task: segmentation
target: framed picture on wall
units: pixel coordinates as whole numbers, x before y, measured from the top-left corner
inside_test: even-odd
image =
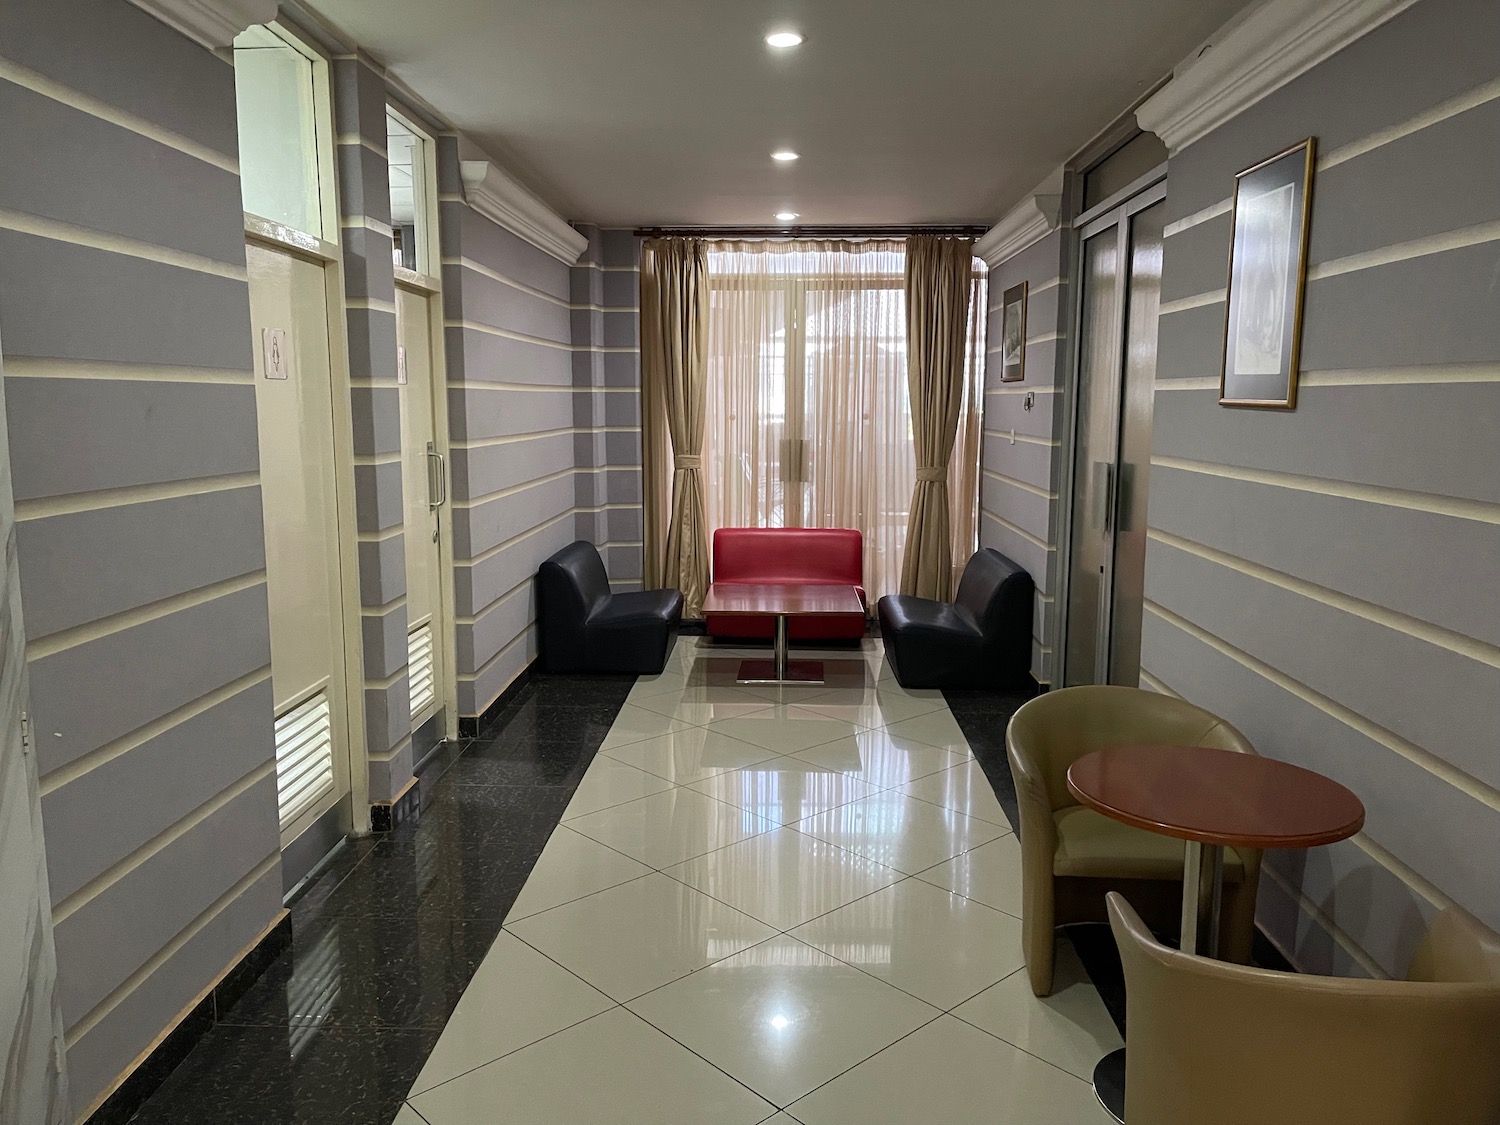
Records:
[[[1225,355],[1222,369],[1220,401],[1222,405],[1291,409],[1295,406],[1300,349],[1315,141],[1312,137],[1237,174],[1232,217],[1232,240],[1226,306]]]
[[[1001,382],[1023,381],[1024,375],[1026,325],[1027,282],[1023,281],[1003,292],[1001,326]]]

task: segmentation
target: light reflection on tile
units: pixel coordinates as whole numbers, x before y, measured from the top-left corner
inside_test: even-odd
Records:
[[[993,787],[977,762],[971,759],[946,770],[932,773],[903,786],[903,792],[924,801],[959,811],[1008,829],[1010,824],[994,793]]]
[[[887,791],[819,813],[795,824],[798,830],[837,845],[910,875],[922,871],[1006,833],[1008,829],[908,797],[898,791]]]

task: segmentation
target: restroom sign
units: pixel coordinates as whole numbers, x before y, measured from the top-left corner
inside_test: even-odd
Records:
[[[291,359],[286,330],[266,328],[263,332],[264,369],[266,379],[285,380],[289,378]]]
[[[408,382],[407,359],[406,350],[404,346],[397,345],[397,383],[405,386]]]

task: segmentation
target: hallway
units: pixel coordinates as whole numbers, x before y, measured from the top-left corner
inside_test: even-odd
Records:
[[[335,858],[353,870],[320,879],[294,908],[295,946],[247,993],[137,1117],[136,1121],[387,1122],[406,1124],[756,1122],[1097,1122],[1104,1119],[1086,1080],[1097,1058],[1120,1043],[1111,1019],[1066,942],[1061,948],[1065,986],[1044,1003],[1031,996],[1021,969],[1019,854],[1006,812],[942,694],[899,689],[875,640],[860,650],[828,651],[828,684],[804,689],[735,686],[738,653],[685,637],[663,676],[636,681],[537,679],[447,770],[418,822]],[[987,758],[997,752],[1006,714],[977,711],[965,723],[993,735]],[[976,707],[1016,704],[991,696]]]

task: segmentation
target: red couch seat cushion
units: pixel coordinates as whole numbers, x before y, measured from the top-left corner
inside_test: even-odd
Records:
[[[862,534],[851,529],[757,528],[720,528],[714,532],[712,551],[712,578],[714,582],[853,586],[863,602],[867,604],[863,583]],[[864,636],[864,620],[849,618],[793,618],[789,623],[789,637],[794,640],[858,639]],[[717,637],[770,638],[773,633],[773,620],[770,616],[711,614],[706,619],[707,634]]]

